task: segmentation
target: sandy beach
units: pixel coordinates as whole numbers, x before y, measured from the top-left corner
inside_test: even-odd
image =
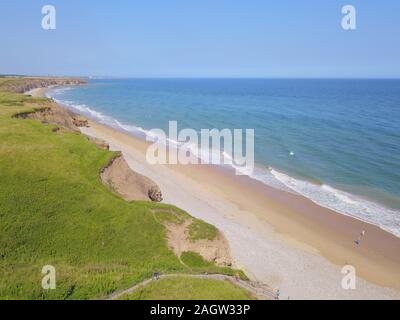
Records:
[[[80,128],[84,134],[105,140],[110,146],[111,150],[121,150],[131,168],[155,181],[162,190],[164,202],[175,205],[187,211],[192,215],[213,224],[223,232],[229,243],[236,266],[243,269],[250,277],[280,290],[282,299],[400,299],[400,239],[389,233],[375,226],[319,206],[302,196],[269,187],[245,176],[236,176],[232,170],[208,165],[149,165],[145,156],[148,143],[140,138],[90,120],[90,128]],[[357,277],[356,290],[344,290],[341,285],[343,275],[340,270],[347,264],[355,267]],[[360,246],[355,245],[354,241],[363,229],[367,232]],[[34,96],[42,96],[46,90],[39,89],[28,92]]]

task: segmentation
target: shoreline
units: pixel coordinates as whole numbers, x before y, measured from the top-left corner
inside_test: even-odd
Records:
[[[376,297],[400,299],[400,239],[378,227],[320,206],[305,197],[269,187],[263,183],[245,176],[236,176],[228,169],[223,169],[210,165],[149,165],[145,159],[145,153],[148,143],[140,138],[90,120],[90,128],[82,128],[82,133],[103,139],[109,143],[112,150],[121,150],[132,169],[154,180],[162,189],[165,202],[173,204],[187,211],[191,214],[213,224],[221,230],[227,238],[237,265],[245,270],[250,276],[279,288],[283,294],[292,298],[352,298],[356,299]],[[358,290],[342,290],[341,285],[341,267],[347,264],[355,265],[358,276],[378,285],[371,284],[361,279],[357,279],[361,286]],[[353,242],[362,230],[366,230],[366,236],[359,248]],[[34,96],[44,96],[46,89],[41,88],[29,91]],[[387,289],[382,287],[396,288],[397,290]]]
[[[343,177],[338,177],[338,181],[334,182],[329,176],[333,176],[326,171],[326,178],[321,180],[308,174],[300,173],[296,171],[296,167],[289,168],[292,164],[284,170],[277,164],[273,166],[267,161],[256,161],[254,171],[249,174],[251,178],[276,189],[300,195],[309,199],[317,205],[333,211],[376,226],[400,238],[400,215],[399,207],[395,205],[399,200],[391,193],[378,187],[364,186],[355,180],[351,182],[343,180],[351,176],[353,172],[349,172]],[[127,122],[124,117],[114,117],[112,113],[98,111],[92,108],[90,102],[81,104],[70,101],[58,101],[58,94],[54,92],[55,101],[61,103],[66,108],[98,122],[142,139],[146,139],[150,129],[145,129],[133,119]],[[173,145],[178,144],[177,138],[166,137]],[[233,165],[218,165],[218,167],[238,168]],[[202,153],[201,146],[196,146],[196,151],[200,153],[200,159]],[[338,161],[339,165],[347,167],[343,161]],[[364,173],[364,178],[368,180],[369,173]],[[377,184],[383,182],[378,179]],[[352,171],[358,171],[354,167]]]

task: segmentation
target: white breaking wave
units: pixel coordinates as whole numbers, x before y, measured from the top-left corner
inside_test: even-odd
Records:
[[[53,88],[51,92],[52,94],[57,95],[65,93],[65,92],[70,90],[73,88],[71,87],[57,87]],[[46,93],[46,96],[51,98],[51,95],[48,93]]]
[[[383,229],[399,237],[400,237],[400,211],[388,208],[382,205],[352,194],[334,188],[326,184],[318,185],[304,180],[296,179],[285,174],[272,169],[271,172],[277,180],[281,181],[285,185],[296,192],[308,198],[317,204],[335,211],[378,226]]]
[[[376,225],[400,238],[400,211],[388,208],[384,206],[355,195],[334,188],[325,184],[319,185],[303,180],[297,179],[271,168],[266,169],[264,168],[256,167],[252,173],[248,174],[245,167],[239,167],[234,165],[231,156],[218,150],[202,150],[197,145],[174,141],[168,138],[160,137],[149,131],[137,126],[122,123],[115,119],[100,112],[94,110],[84,104],[77,104],[72,101],[64,101],[58,100],[53,97],[55,101],[81,114],[89,117],[101,123],[115,128],[120,129],[137,136],[148,137],[149,140],[154,141],[158,140],[172,147],[186,150],[190,152],[204,163],[209,163],[212,155],[227,160],[222,162],[228,164],[233,168],[250,177],[272,187],[289,192],[299,194],[309,199],[319,205],[333,210],[339,213]],[[69,88],[58,88],[52,92],[57,95],[63,92],[59,90],[69,90]]]
[[[78,113],[93,119],[103,124],[111,126],[111,127],[121,129],[130,133],[137,135],[147,135],[147,131],[140,127],[134,126],[133,125],[123,124],[114,118],[92,109],[84,104],[78,104],[72,101],[59,100],[53,97],[52,97],[54,101]]]

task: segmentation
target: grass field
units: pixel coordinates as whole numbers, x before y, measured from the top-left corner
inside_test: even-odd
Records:
[[[79,133],[67,132],[52,132],[53,127],[31,119],[12,119],[13,114],[39,107],[46,103],[46,99],[37,99],[18,94],[1,91],[2,78],[0,80],[0,299],[84,299],[105,297],[113,291],[123,289],[152,276],[152,272],[174,273],[201,272],[205,265],[185,267],[167,246],[165,227],[154,216],[151,209],[164,208],[175,209],[171,206],[146,202],[127,202],[106,188],[100,181],[99,171],[115,154],[98,148]],[[230,284],[209,282],[200,279],[191,288],[206,288],[209,283],[224,298],[246,297],[242,290]],[[41,286],[43,265],[53,265],[56,269],[57,286],[55,290],[43,290]],[[207,289],[191,294],[194,298],[211,298],[212,290]],[[173,298],[175,290],[180,290],[179,281],[173,281],[166,292]],[[205,224],[205,236],[197,233],[196,237],[212,237],[213,229]],[[230,268],[214,268],[215,272],[234,273]],[[175,297],[183,297],[177,291]],[[156,290],[151,295],[156,298]]]
[[[188,277],[170,277],[151,282],[151,283],[146,286],[139,288],[132,293],[121,297],[121,300],[202,300],[206,299],[215,300],[248,300],[253,299],[250,293],[243,289],[226,280],[204,279]]]

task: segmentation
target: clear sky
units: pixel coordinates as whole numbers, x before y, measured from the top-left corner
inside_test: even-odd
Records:
[[[115,0],[111,1],[79,0],[1,0],[0,5],[0,73],[70,75],[84,75],[130,77],[338,77],[400,77],[400,0],[242,0]],[[341,7],[347,4],[354,5],[357,11],[357,30],[346,31],[341,28]],[[41,29],[42,5],[53,4],[57,11],[57,30],[46,30]]]

